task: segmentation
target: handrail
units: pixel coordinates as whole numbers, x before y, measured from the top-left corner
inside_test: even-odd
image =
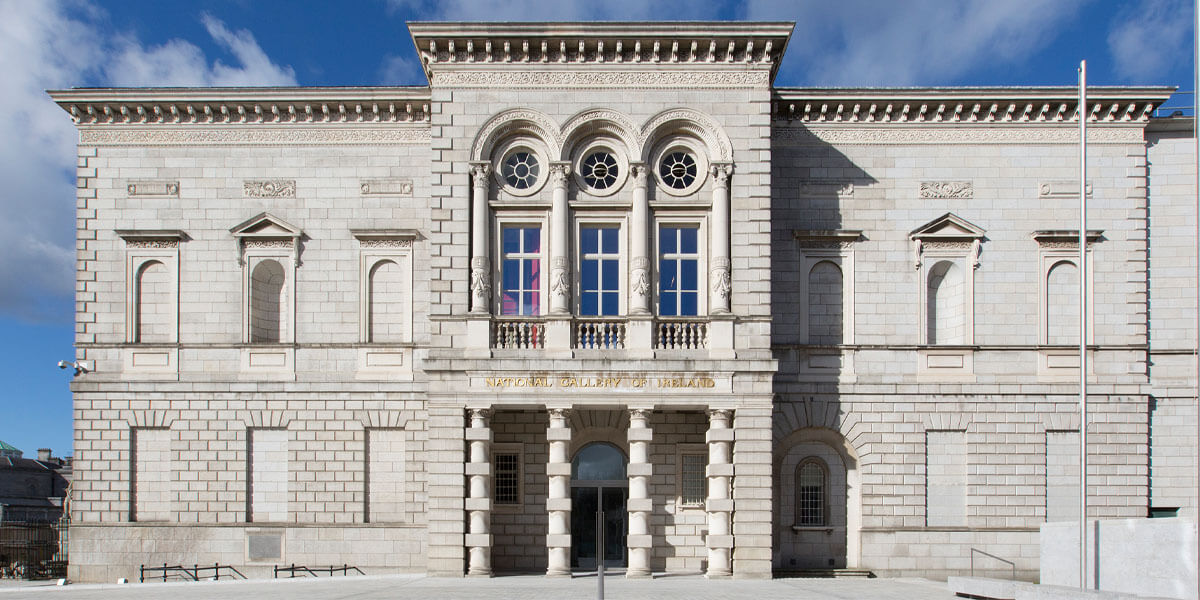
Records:
[[[348,576],[351,569],[361,575],[366,575],[363,571],[356,566],[352,566],[344,564],[340,567],[333,565],[326,567],[311,567],[303,565],[298,566],[293,563],[289,566],[280,567],[279,565],[274,565],[274,578],[279,578],[280,573],[287,573],[289,578],[295,578],[297,572],[302,572],[314,577],[319,577],[318,573],[328,573],[331,577],[337,572],[341,572],[344,576]]]
[[[973,547],[972,546],[970,555],[971,567],[971,576],[974,577],[975,571],[975,554],[977,553],[1010,565],[1012,572],[1011,579],[1015,581],[1016,580],[1015,569],[1015,562],[1005,559]]]
[[[202,576],[200,572],[213,570],[213,580],[220,580],[221,570],[226,569],[244,580],[247,577],[232,565],[223,565],[216,563],[212,566],[206,566],[194,565],[190,568],[182,565],[169,565],[165,562],[162,567],[139,565],[139,582],[145,583],[146,572],[161,571],[162,582],[166,582],[169,574],[176,573],[186,577],[193,581],[199,581]]]

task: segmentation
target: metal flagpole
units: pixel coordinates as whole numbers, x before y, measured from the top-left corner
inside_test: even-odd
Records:
[[[1087,439],[1087,357],[1086,352],[1087,330],[1087,285],[1086,238],[1087,234],[1086,185],[1087,170],[1086,127],[1088,116],[1086,96],[1086,60],[1082,60],[1079,69],[1079,101],[1078,106],[1080,141],[1080,169],[1079,192],[1080,205],[1079,248],[1079,328],[1079,374],[1080,380],[1079,391],[1080,419],[1080,464],[1079,565],[1080,589],[1087,588]]]
[[[1196,202],[1196,209],[1193,216],[1197,221],[1197,231],[1194,237],[1195,245],[1193,258],[1196,262],[1196,282],[1195,290],[1197,302],[1197,310],[1195,332],[1196,355],[1195,370],[1193,374],[1196,387],[1197,401],[1196,424],[1197,430],[1196,447],[1192,450],[1196,460],[1196,496],[1193,501],[1193,521],[1197,529],[1196,548],[1197,561],[1196,568],[1196,592],[1200,595],[1200,0],[1196,0],[1193,7],[1194,23],[1193,35],[1194,41],[1193,70],[1193,114],[1194,158],[1196,162],[1195,184]]]

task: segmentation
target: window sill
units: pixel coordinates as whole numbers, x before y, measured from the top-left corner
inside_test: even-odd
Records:
[[[814,532],[823,531],[827,536],[831,536],[834,528],[830,526],[823,526],[793,525],[791,528],[793,533]]]

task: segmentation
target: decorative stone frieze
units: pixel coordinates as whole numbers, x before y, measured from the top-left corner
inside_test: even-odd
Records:
[[[68,90],[55,93],[56,100],[79,125],[271,124],[370,123],[420,123],[429,121],[429,101],[427,88],[394,88],[395,96],[380,98],[376,88],[367,92],[351,89],[321,90],[306,99],[290,91],[254,90],[240,94],[234,91],[224,92],[218,98],[207,91],[154,90],[131,88],[127,90],[106,90],[102,95],[93,90]]]
[[[245,197],[254,198],[294,198],[296,195],[296,182],[293,180],[249,180],[244,182],[243,188]]]
[[[968,199],[973,197],[973,183],[968,181],[944,181],[942,182],[921,182],[919,193],[920,197],[926,199]]]

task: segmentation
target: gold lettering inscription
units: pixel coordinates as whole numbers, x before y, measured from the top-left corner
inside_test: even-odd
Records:
[[[662,389],[704,389],[717,387],[712,377],[700,376],[660,377],[655,378],[633,377],[615,377],[602,375],[589,377],[564,376],[555,378],[543,376],[503,377],[488,377],[483,380],[488,388],[552,388],[556,387],[572,389],[603,389],[622,388],[647,389],[656,387]]]

